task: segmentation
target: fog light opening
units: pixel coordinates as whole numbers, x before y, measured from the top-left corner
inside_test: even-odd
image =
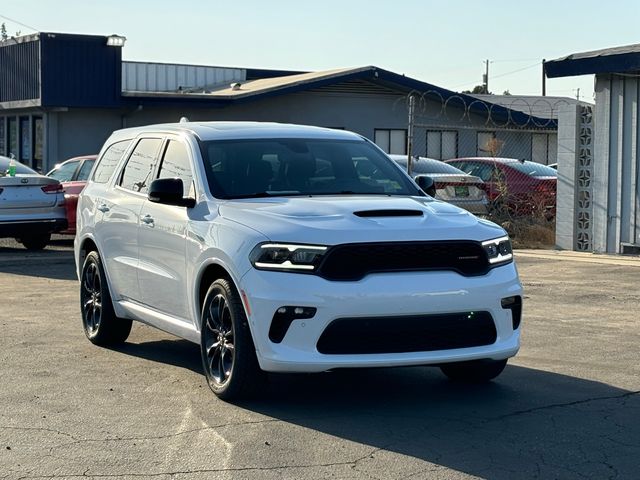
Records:
[[[274,343],[281,343],[289,328],[294,320],[305,319],[309,319],[315,316],[317,309],[313,307],[291,306],[282,306],[277,309],[272,320],[269,332],[269,339]]]
[[[501,300],[501,305],[503,309],[507,309],[511,311],[512,317],[512,321],[513,329],[516,330],[519,328],[521,322],[522,308],[522,296],[512,296],[510,297],[506,297]]]

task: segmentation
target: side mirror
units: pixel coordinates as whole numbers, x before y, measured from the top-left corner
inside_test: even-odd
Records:
[[[184,189],[182,179],[178,178],[163,178],[154,180],[149,187],[148,198],[150,202],[191,208],[196,205],[195,199],[182,197]]]
[[[435,184],[432,178],[428,176],[424,175],[418,175],[415,179],[418,186],[427,194],[432,197],[436,197],[436,189]]]

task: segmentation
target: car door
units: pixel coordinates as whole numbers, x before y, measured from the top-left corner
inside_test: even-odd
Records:
[[[133,300],[140,303],[141,297],[138,285],[138,232],[141,208],[146,199],[149,184],[154,174],[159,150],[162,143],[162,138],[140,138],[137,142],[116,179],[112,188],[106,189],[102,198],[97,201],[96,209],[102,214],[100,221],[96,225],[96,236],[100,239],[103,256],[111,282],[112,294],[116,300]]]
[[[189,219],[189,210],[185,207],[160,204],[146,200],[142,206],[138,238],[139,246],[139,283],[143,303],[156,310],[182,320],[189,321],[188,301],[191,297],[187,291],[188,285],[185,260],[187,244],[187,230]],[[157,178],[179,178],[183,181],[185,197],[195,198],[192,161],[189,146],[181,138],[170,136],[163,146]]]

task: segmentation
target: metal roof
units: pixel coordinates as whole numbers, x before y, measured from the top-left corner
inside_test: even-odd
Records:
[[[550,78],[582,75],[586,74],[634,72],[640,71],[640,44],[633,44],[631,45],[621,46],[571,54],[554,60],[544,62],[544,68],[546,76]]]
[[[591,105],[587,102],[579,101],[573,97],[551,96],[519,95],[500,95],[474,94],[472,96],[482,101],[495,104],[533,116],[548,119],[557,119],[559,110],[564,106],[571,105]]]

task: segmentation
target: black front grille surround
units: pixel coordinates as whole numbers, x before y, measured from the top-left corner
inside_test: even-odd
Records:
[[[464,276],[477,276],[486,274],[491,268],[487,255],[480,242],[463,240],[439,241],[385,242],[341,244],[329,248],[317,269],[314,273],[326,279],[336,281],[357,281],[372,273],[414,271],[454,271]]]
[[[408,316],[339,318],[331,322],[320,336],[316,346],[319,353],[331,355],[342,354],[375,354],[421,352],[466,348],[495,344],[497,333],[493,318],[489,312],[481,311],[479,312],[463,312],[443,314],[414,315]]]

